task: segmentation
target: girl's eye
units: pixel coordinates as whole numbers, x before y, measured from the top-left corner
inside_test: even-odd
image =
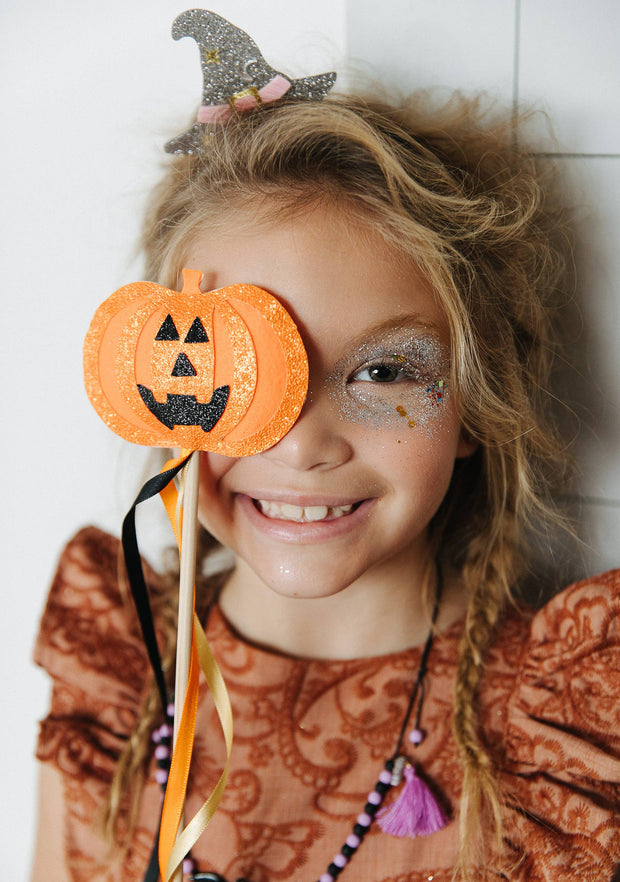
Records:
[[[380,383],[392,383],[412,378],[403,366],[391,363],[382,362],[376,364],[370,365],[356,372],[352,381]]]

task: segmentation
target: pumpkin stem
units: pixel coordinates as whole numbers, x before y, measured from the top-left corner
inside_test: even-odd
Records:
[[[203,276],[202,272],[199,270],[192,270],[184,268],[182,271],[183,281],[182,294],[189,295],[197,295],[201,293],[200,286]]]

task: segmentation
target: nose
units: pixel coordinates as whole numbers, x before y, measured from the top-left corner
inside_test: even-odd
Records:
[[[352,445],[345,435],[346,424],[334,411],[335,409],[325,394],[315,396],[310,392],[298,419],[286,435],[275,445],[262,455],[277,463],[299,471],[322,470],[330,470],[346,463],[353,455]]]

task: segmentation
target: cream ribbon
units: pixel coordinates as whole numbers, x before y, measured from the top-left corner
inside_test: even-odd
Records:
[[[194,588],[193,632],[188,683],[179,728],[173,750],[169,776],[162,813],[159,847],[159,863],[162,880],[169,882],[184,858],[190,851],[212,818],[220,802],[227,782],[233,738],[233,725],[231,705],[224,681],[201,624],[195,612],[195,592]],[[179,834],[179,829],[184,806],[194,741],[200,670],[202,670],[213,699],[224,736],[226,748],[226,762],[217,784],[203,805]],[[180,493],[172,482],[160,493],[180,550],[183,512],[182,503],[184,476],[182,472]],[[181,456],[166,463],[162,471],[173,468],[189,455],[190,451],[181,451]]]

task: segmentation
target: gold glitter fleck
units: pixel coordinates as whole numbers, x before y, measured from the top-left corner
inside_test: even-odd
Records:
[[[214,63],[219,64],[220,60],[219,49],[217,48],[211,49],[205,48],[204,53],[204,59],[205,63],[209,64]]]
[[[402,405],[398,405],[396,409],[400,416],[404,417],[408,417],[407,411],[405,409]],[[416,422],[412,419],[408,419],[408,425],[412,428],[416,426]]]

